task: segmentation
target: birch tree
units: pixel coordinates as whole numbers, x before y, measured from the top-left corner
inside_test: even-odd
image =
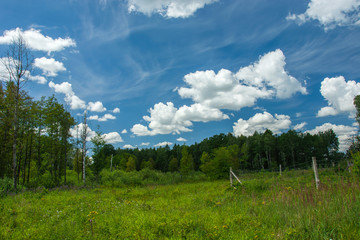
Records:
[[[15,87],[14,91],[14,107],[13,128],[14,132],[12,142],[12,157],[13,179],[15,191],[17,188],[17,155],[18,121],[20,94],[25,82],[29,76],[32,69],[32,66],[34,61],[32,56],[23,37],[19,34],[16,38],[13,39],[6,53],[5,57],[1,58],[1,62],[5,68],[8,75],[8,80],[14,83]]]

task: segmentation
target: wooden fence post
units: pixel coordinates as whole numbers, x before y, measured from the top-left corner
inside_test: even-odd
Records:
[[[316,157],[312,157],[313,168],[315,177],[316,187],[318,190],[320,183],[320,181],[318,175],[318,170],[316,161]]]

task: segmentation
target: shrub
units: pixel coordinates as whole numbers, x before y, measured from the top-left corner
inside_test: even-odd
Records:
[[[14,190],[13,180],[10,178],[6,177],[2,179],[0,179],[0,197],[3,197],[7,195],[7,193]]]

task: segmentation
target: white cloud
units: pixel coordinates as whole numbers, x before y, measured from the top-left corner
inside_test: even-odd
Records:
[[[135,149],[135,147],[129,144],[127,144],[123,146],[123,149]]]
[[[61,51],[68,47],[76,47],[76,42],[70,38],[64,38],[66,39],[60,38],[54,39],[48,36],[44,36],[41,32],[42,31],[32,28],[28,30],[24,31],[20,28],[9,30],[4,31],[3,36],[0,36],[0,44],[9,44],[20,35],[23,37],[27,44],[30,49],[35,50],[48,52],[49,53],[57,51]]]
[[[109,132],[111,133],[103,134],[102,136],[105,141],[110,144],[114,144],[116,143],[123,142],[123,140],[119,133],[115,132]]]
[[[177,119],[181,122],[185,122],[190,121],[199,122],[220,121],[218,120],[230,119],[227,115],[222,113],[219,109],[214,108],[210,108],[206,106],[199,104],[194,104],[190,106],[183,105],[185,106],[180,107],[176,112],[175,117]]]
[[[319,110],[317,114],[317,117],[333,116],[337,115],[338,114],[340,113],[335,109],[332,107],[327,106],[329,107],[324,107]]]
[[[275,97],[280,98],[289,98],[297,92],[307,94],[306,88],[302,86],[300,82],[288,74],[285,70],[285,57],[282,51],[278,50],[268,53],[261,57],[259,61],[247,67],[242,68],[235,74],[230,71],[222,68],[217,74],[213,70],[203,71],[199,71],[185,75],[184,80],[189,87],[183,87],[175,89],[182,98],[191,98],[195,103],[189,106],[184,105],[178,109],[170,101],[166,104],[160,103],[156,104],[149,111],[151,116],[144,116],[143,119],[149,123],[149,125],[135,124],[131,130],[135,135],[142,136],[162,134],[178,134],[182,132],[190,132],[193,122],[201,122],[218,121],[230,118],[220,110],[222,109],[235,110],[239,110],[244,107],[250,107],[254,105],[258,99],[262,99]]]
[[[299,92],[303,94],[307,94],[306,88],[302,86],[300,82],[295,78],[288,74],[285,69],[286,62],[285,61],[285,56],[281,50],[277,48],[277,50],[268,53],[261,57],[259,61],[247,67],[241,68],[236,75],[237,78],[247,84],[261,88],[266,87],[270,88],[270,90],[274,90],[276,97],[282,99],[289,98],[296,93]]]
[[[187,140],[187,139],[180,137],[176,139],[177,141],[182,142],[186,142]]]
[[[105,114],[104,116],[100,117],[97,115],[93,115],[88,118],[89,120],[93,120],[101,122],[105,122],[109,120],[115,120],[116,118],[116,117],[110,114]]]
[[[107,110],[103,105],[103,103],[99,101],[94,102],[96,103],[92,102],[89,102],[88,105],[87,109],[90,111],[97,112],[103,112]]]
[[[40,84],[45,84],[47,83],[47,79],[45,77],[38,75],[34,76],[29,76],[29,80],[34,81]]]
[[[146,136],[157,135],[153,133],[154,132],[149,131],[148,127],[141,124],[135,124],[131,129],[131,133],[132,131],[135,135],[140,136]]]
[[[85,102],[75,95],[75,94],[72,89],[72,85],[68,82],[64,82],[60,84],[55,84],[53,81],[49,82],[49,87],[55,90],[56,93],[60,93],[65,94],[65,99],[66,103],[70,105],[71,109],[75,110],[76,109],[84,109],[87,107],[86,106]]]
[[[170,142],[163,142],[159,143],[153,146],[156,147],[161,147],[170,146],[174,144]]]
[[[127,134],[128,133],[126,129],[123,129],[121,133],[123,134]]]
[[[145,142],[141,143],[141,146],[149,146],[151,144],[148,142]]]
[[[336,125],[329,123],[325,123],[324,125],[318,126],[314,129],[313,130],[305,131],[313,135],[318,133],[320,132],[324,132],[331,129],[334,131],[337,136],[339,140],[339,150],[342,151],[346,151],[349,147],[351,143],[351,139],[357,132],[357,128],[353,126]]]
[[[299,130],[303,130],[304,128],[307,124],[306,122],[303,122],[294,126],[294,130],[299,131]]]
[[[179,95],[183,98],[190,98],[195,102],[211,108],[238,110],[244,107],[253,106],[258,98],[268,98],[272,95],[269,91],[256,88],[256,87],[244,85],[238,81],[233,73],[226,69],[222,69],[216,74],[213,70],[203,71],[198,71],[194,73],[187,74],[184,78],[184,81],[190,86],[189,88],[183,87],[179,88],[178,91]]]
[[[178,89],[179,95],[183,98],[190,98],[195,102],[211,108],[235,110],[240,110],[241,108],[254,106],[258,99],[264,99],[273,97],[282,98],[288,98],[298,92],[305,94],[307,93],[306,88],[302,86],[298,80],[288,74],[285,69],[285,57],[282,51],[280,49],[268,53],[261,57],[258,62],[246,67],[242,68],[235,74],[228,70],[222,69],[216,74],[213,70],[203,71],[198,71],[194,73],[187,74],[183,79],[189,86],[188,88],[184,87]]]
[[[183,106],[177,109],[172,102],[168,102],[165,104],[160,102],[160,103],[154,105],[154,108],[150,108],[149,112],[151,116],[144,116],[143,119],[149,123],[148,127],[140,124],[135,124],[131,130],[135,135],[142,136],[150,135],[167,134],[173,133],[174,134],[179,134],[182,132],[189,132],[193,130],[189,129],[193,124],[192,121],[201,122],[215,121],[219,120],[228,119],[229,117],[217,109],[213,109],[203,106],[199,104],[195,104],[190,106]]]
[[[137,11],[149,16],[154,13],[157,13],[165,17],[170,18],[186,18],[191,16],[199,9],[203,8],[205,5],[214,3],[219,0],[155,0],[151,1],[147,0],[127,0],[128,4],[128,11],[133,12]]]
[[[320,109],[317,115],[318,117],[322,117],[332,115],[336,115],[340,113],[345,113],[349,114],[349,116],[353,117],[356,111],[353,101],[355,96],[360,94],[360,83],[356,83],[355,81],[351,81],[346,82],[343,76],[332,78],[325,78],[322,82],[320,91],[322,95],[328,102],[328,106]]]
[[[66,69],[63,64],[64,63],[54,60],[56,59],[43,57],[41,58],[36,58],[34,61],[34,66],[41,69],[43,72],[43,74],[49,77],[56,77],[58,74],[58,72],[65,71],[66,71]]]
[[[111,112],[116,113],[120,113],[120,109],[118,108],[116,108]]]
[[[323,25],[325,29],[333,28],[337,26],[360,25],[360,11],[359,13],[360,5],[360,0],[311,0],[308,5],[306,12],[298,15],[292,14],[287,17],[288,20],[296,20],[301,24],[308,21],[313,20],[319,21],[321,25]]]
[[[262,113],[258,113],[249,119],[247,120],[240,119],[235,123],[233,127],[233,131],[235,136],[249,136],[253,135],[255,131],[264,132],[267,128],[276,134],[279,134],[282,130],[289,129],[291,122],[290,117],[286,115],[281,115],[275,114],[275,117],[267,112]]]

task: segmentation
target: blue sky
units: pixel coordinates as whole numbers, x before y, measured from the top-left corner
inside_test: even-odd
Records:
[[[93,132],[99,126],[107,142],[122,148],[160,146],[166,144],[192,144],[218,133],[232,133],[236,135],[252,135],[254,131],[264,131],[267,127],[277,134],[292,129],[314,133],[332,128],[338,134],[342,150],[346,149],[349,138],[358,131],[354,121],[355,108],[352,103],[353,96],[360,94],[360,0],[279,0],[275,1],[255,0],[90,0],[67,0],[59,1],[37,0],[28,1],[18,0],[0,0],[0,49],[3,53],[14,35],[21,33],[27,42],[35,58],[35,65],[25,89],[36,99],[54,94],[80,123],[85,109],[88,113],[90,127]]]

